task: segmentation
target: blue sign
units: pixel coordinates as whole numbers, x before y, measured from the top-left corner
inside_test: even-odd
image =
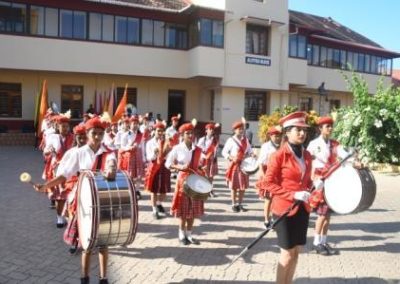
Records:
[[[253,57],[246,56],[246,60],[245,58],[246,64],[253,64],[257,65],[270,66],[271,64],[271,60],[269,59]]]

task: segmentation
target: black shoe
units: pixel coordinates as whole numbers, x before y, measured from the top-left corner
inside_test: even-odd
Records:
[[[89,284],[89,277],[87,276],[88,277],[80,278],[81,282],[81,284]]]
[[[182,239],[179,239],[179,243],[182,245],[186,245],[185,246],[190,244],[190,242],[186,237]]]
[[[136,191],[136,196],[137,200],[141,200],[141,195],[140,191]]]
[[[190,238],[187,238],[188,242],[192,244],[199,245],[200,245],[200,241],[199,241],[196,239],[192,237],[188,237]]]
[[[154,219],[159,220],[161,217],[158,212],[153,212],[153,214],[152,214]]]
[[[238,205],[240,211],[245,212],[249,211],[247,210],[249,209],[244,208],[243,205]]]
[[[101,278],[103,279],[99,279],[99,284],[108,284],[108,282],[107,278]]]
[[[337,249],[333,248],[327,243],[323,244],[323,245],[327,251],[329,255],[335,255],[339,254],[339,251]]]
[[[77,251],[77,245],[72,245],[74,246],[70,246],[69,251],[70,254],[75,254]]]
[[[236,213],[240,212],[240,208],[239,205],[232,205],[232,211]]]
[[[166,216],[166,212],[163,206],[160,204],[161,205],[157,205],[158,214],[159,213],[160,213],[165,216]]]
[[[313,250],[315,250],[317,254],[323,255],[324,256],[328,256],[329,254],[329,253],[325,246],[321,244],[320,244],[316,246],[314,244],[313,246]]]
[[[271,225],[271,221],[265,221],[264,224],[265,228],[268,229]]]
[[[57,223],[56,226],[58,228],[63,228],[65,225],[65,223]]]

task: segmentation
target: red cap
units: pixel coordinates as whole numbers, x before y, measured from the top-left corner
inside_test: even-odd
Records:
[[[54,119],[56,123],[60,124],[63,123],[69,123],[70,121],[70,119],[68,117],[60,115],[57,115]]]
[[[73,128],[73,133],[76,135],[82,135],[86,134],[86,130],[85,125],[81,124],[78,125]]]
[[[155,130],[156,129],[165,129],[165,127],[164,123],[160,122],[157,123],[153,126]]]
[[[308,123],[307,125],[306,122],[306,118],[307,114],[304,112],[298,111],[293,113],[292,113],[284,117],[279,120],[280,125],[284,128],[292,126],[305,127],[309,127]]]
[[[179,121],[180,118],[177,116],[172,116],[171,119],[171,121]]]
[[[214,130],[215,128],[215,124],[213,123],[209,123],[205,125],[205,129],[210,129]]]
[[[194,128],[193,124],[191,123],[186,123],[182,125],[179,128],[179,133],[184,133],[186,131],[193,130]]]
[[[107,127],[107,122],[103,121],[98,117],[94,117],[90,119],[85,123],[85,127],[87,131],[88,130],[92,128],[99,128],[106,129]]]
[[[332,126],[334,122],[332,118],[330,117],[319,117],[317,123],[320,126],[326,124],[332,124]]]
[[[277,128],[274,126],[273,126],[269,128],[267,132],[267,134],[272,135],[276,135],[281,134],[281,130]]]
[[[239,120],[241,121],[237,121],[232,124],[232,129],[234,130],[241,127],[244,127],[243,121]]]

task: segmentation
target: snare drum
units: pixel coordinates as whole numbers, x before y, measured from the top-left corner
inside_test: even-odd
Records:
[[[324,193],[325,199],[329,207],[336,213],[341,214],[357,213],[368,209],[374,201],[376,193],[376,184],[372,173],[368,168],[359,169],[355,169],[349,162],[341,166],[330,175],[324,182]]]
[[[241,163],[240,168],[242,172],[248,175],[250,175],[254,174],[258,171],[259,165],[257,159],[253,157],[246,157]]]
[[[89,250],[95,247],[100,247],[118,245],[128,245],[132,243],[136,235],[138,220],[138,206],[134,187],[131,181],[125,172],[118,171],[116,175],[116,179],[112,181],[105,179],[100,172],[86,171],[82,171],[79,177],[77,201],[78,201],[77,210],[79,237],[83,250]]]
[[[194,174],[190,174],[186,179],[186,180],[183,187],[184,192],[190,197],[197,200],[207,200],[208,196],[212,189],[212,183],[206,178],[200,175]]]

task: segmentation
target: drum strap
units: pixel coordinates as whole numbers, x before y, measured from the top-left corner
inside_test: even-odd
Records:
[[[96,159],[93,170],[95,170],[100,171],[102,167],[102,164],[104,153],[101,154],[96,157]]]

